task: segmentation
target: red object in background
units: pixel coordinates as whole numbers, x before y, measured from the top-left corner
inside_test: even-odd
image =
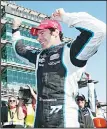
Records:
[[[94,126],[97,128],[107,128],[107,120],[103,118],[95,118],[93,119],[94,123]]]
[[[30,34],[34,36],[37,36],[37,32],[36,28],[32,27],[30,31]]]

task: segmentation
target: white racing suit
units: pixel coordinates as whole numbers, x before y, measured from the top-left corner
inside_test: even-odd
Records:
[[[74,27],[80,31],[80,36],[79,34],[75,40],[74,40],[72,44],[62,44],[40,51],[35,51],[29,48],[23,44],[21,39],[20,32],[18,31],[13,30],[13,47],[18,58],[19,57],[22,61],[29,62],[35,64],[36,68],[36,72],[37,88],[38,92],[37,107],[35,116],[35,120],[34,127],[42,128],[43,127],[48,128],[55,127],[78,127],[80,126],[78,120],[78,107],[75,101],[75,96],[77,95],[78,91],[78,86],[77,82],[80,78],[83,71],[84,72],[86,64],[88,59],[96,53],[100,44],[104,37],[106,28],[104,23],[100,21],[88,14],[84,12],[79,12],[81,13],[66,13],[63,17],[63,22],[67,23],[70,27]]]

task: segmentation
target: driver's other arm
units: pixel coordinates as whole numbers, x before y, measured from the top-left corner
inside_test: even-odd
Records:
[[[98,48],[103,40],[106,34],[106,24],[103,22],[99,20],[85,12],[71,13],[67,13],[62,9],[60,9],[56,11],[53,16],[54,19],[59,20],[67,24],[68,24],[69,27],[74,27],[81,32],[80,35],[78,35],[74,42],[72,44],[70,50],[70,59],[71,61],[75,66],[82,67],[86,64],[87,60],[97,52]]]

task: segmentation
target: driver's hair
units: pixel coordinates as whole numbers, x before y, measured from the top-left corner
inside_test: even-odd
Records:
[[[60,40],[63,41],[63,34],[60,30],[59,34]],[[55,28],[50,28],[48,29],[52,32],[51,33],[55,31]],[[46,17],[44,18],[46,19],[50,19],[52,18],[48,16]]]
[[[63,40],[63,34],[60,30],[59,35],[59,37],[62,42]],[[51,35],[53,31],[54,33],[55,29],[56,28],[49,28],[50,32],[51,30]]]

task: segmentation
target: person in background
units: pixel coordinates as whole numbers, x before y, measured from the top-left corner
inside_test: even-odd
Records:
[[[102,105],[101,104],[97,99],[96,102],[96,117],[105,118],[107,117],[104,115],[104,110],[102,109]],[[107,106],[106,103],[105,105]]]
[[[36,106],[35,108],[36,104],[37,96],[36,92],[34,92],[33,88],[30,86],[28,86],[30,90],[32,97],[32,102],[28,104],[26,104],[27,112],[26,119],[25,117],[25,122],[26,128],[32,128],[34,125],[35,112]]]
[[[24,119],[22,118],[20,119],[19,117],[22,113],[23,112],[21,108],[20,110],[18,103],[17,102],[17,98],[15,96],[11,96],[10,98],[9,96],[8,103],[8,122],[9,122],[14,125],[17,124],[25,126],[24,125]]]
[[[31,102],[27,103],[24,103],[24,101],[20,99],[19,100],[19,105],[21,109],[19,109],[23,112],[20,113],[20,118],[23,119],[24,119],[25,127],[28,128],[32,128],[34,124],[34,119],[36,106],[35,108],[36,104],[36,102],[37,96],[36,92],[34,92],[34,90],[29,86],[28,86],[30,90],[32,96],[31,100],[32,98]]]
[[[82,128],[94,128],[93,117],[93,115],[91,111],[86,105],[86,100],[84,95],[79,95],[76,97],[76,101],[79,107],[79,116],[78,120],[80,124],[81,129]]]
[[[3,100],[1,100],[1,125],[5,124],[4,123],[8,121],[8,102]]]

